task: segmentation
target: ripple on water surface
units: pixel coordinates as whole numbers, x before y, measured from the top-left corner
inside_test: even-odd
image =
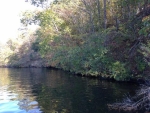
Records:
[[[28,82],[28,80],[29,78],[24,77],[23,80],[22,80],[20,75],[16,75],[14,72],[14,74],[10,74],[6,71],[2,71],[1,75],[0,76],[0,113],[41,113],[40,109],[38,105],[38,102],[35,100],[36,98],[37,97],[32,94],[32,90],[31,87],[32,87]],[[0,71],[1,73],[1,68]]]
[[[45,113],[119,113],[117,112],[113,112],[108,110],[107,105],[109,103],[116,102],[117,99],[122,99],[123,97],[122,95],[132,92],[138,87],[126,84],[123,85],[115,83],[85,78],[79,77],[72,75],[69,73],[57,70],[47,69],[1,69],[0,67],[0,113],[40,113],[44,112]]]
[[[33,99],[36,97],[31,97],[31,94],[22,93],[26,91],[24,90],[17,90],[21,93],[16,94],[18,93],[13,93],[16,91],[8,91],[10,90],[8,89],[12,87],[5,87],[7,86],[3,87],[5,86],[1,87],[0,88],[0,113],[41,113],[41,112],[38,106],[38,102]],[[27,92],[30,92],[28,89]]]

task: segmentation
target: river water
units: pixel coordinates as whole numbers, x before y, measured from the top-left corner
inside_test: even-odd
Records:
[[[83,77],[76,76],[72,74],[60,70],[52,69],[33,68],[15,69],[0,68],[0,113],[117,113],[117,111],[111,111],[107,109],[107,104],[122,100],[127,94],[133,95],[138,88],[138,86],[134,84],[125,83],[121,83],[111,82]]]

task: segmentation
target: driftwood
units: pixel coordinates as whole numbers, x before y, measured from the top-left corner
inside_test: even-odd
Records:
[[[133,97],[127,97],[126,100],[125,98],[123,102],[111,104],[108,104],[108,108],[111,109],[116,110],[131,111],[129,112],[134,111],[140,111],[138,110],[150,111],[150,82],[148,82],[144,85],[142,85],[141,89],[138,91],[137,92],[135,96]]]

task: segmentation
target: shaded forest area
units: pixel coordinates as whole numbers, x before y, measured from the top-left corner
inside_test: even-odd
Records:
[[[13,55],[8,55],[7,60],[8,60],[7,65],[18,67],[53,67],[58,68],[72,72],[76,74],[80,74],[84,76],[88,76],[108,78],[114,79],[118,81],[128,81],[132,79],[144,79],[149,77],[150,63],[150,58],[149,60],[150,52],[150,0],[55,0],[54,2],[44,8],[44,10],[31,12],[32,11],[27,11],[23,13],[21,21],[24,26],[28,26],[30,24],[38,24],[40,27],[36,32],[24,37],[31,40],[25,50],[25,45],[18,48],[16,54],[14,50]],[[32,5],[40,6],[44,7],[45,1],[42,0],[38,1],[32,0]],[[9,48],[16,47],[15,43],[8,43]],[[27,63],[26,62],[25,58],[28,59],[28,65],[23,65]],[[25,53],[21,55],[21,48]],[[19,64],[18,61],[24,62]],[[30,64],[32,60],[33,64]],[[27,58],[25,56],[28,54]]]

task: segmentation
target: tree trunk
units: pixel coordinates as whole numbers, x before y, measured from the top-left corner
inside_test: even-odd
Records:
[[[104,29],[108,28],[107,27],[107,22],[106,9],[106,0],[103,0],[104,6]]]
[[[119,27],[119,21],[116,15],[115,19],[116,25],[116,30],[118,33]]]
[[[101,21],[100,12],[100,2],[101,1],[97,0],[97,4],[98,16],[98,23],[99,23],[98,27],[99,29],[101,25]]]
[[[93,19],[92,12],[90,7],[87,3],[86,0],[81,0],[84,5],[86,9],[86,12],[89,16],[89,22],[90,28],[90,32],[94,32],[95,31]]]

